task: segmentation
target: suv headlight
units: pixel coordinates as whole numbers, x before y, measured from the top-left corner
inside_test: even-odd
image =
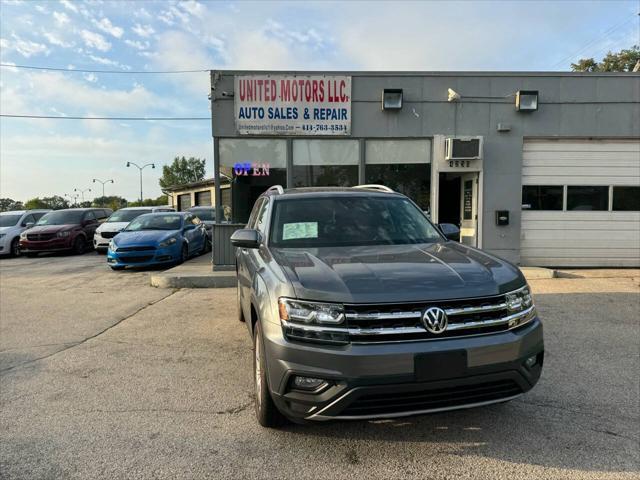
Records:
[[[173,237],[159,243],[159,247],[167,247],[176,243],[177,241],[178,240],[174,237]]]
[[[285,298],[280,298],[278,304],[280,320],[286,337],[295,340],[337,344],[344,344],[349,342],[348,332],[345,323],[344,305],[328,303],[303,301]]]
[[[57,237],[62,238],[64,238],[69,237],[70,233],[69,231],[60,231],[62,232],[57,232]]]
[[[27,231],[23,231],[22,233],[21,231],[20,238],[22,240],[26,240],[27,238]]]
[[[530,290],[529,285],[526,286],[512,292],[506,293],[506,302],[509,312],[513,313],[522,311],[527,309],[533,306],[533,301]]]

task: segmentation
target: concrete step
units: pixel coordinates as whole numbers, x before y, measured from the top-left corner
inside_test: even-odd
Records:
[[[150,274],[150,281],[152,286],[160,288],[227,288],[236,286],[236,276],[234,270],[228,271],[213,271],[210,253],[190,260],[178,266],[174,267],[162,272],[154,273]]]

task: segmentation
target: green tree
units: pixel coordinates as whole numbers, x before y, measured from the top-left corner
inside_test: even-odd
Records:
[[[168,206],[168,199],[167,195],[162,195],[154,199],[148,198],[143,200],[142,202],[138,201],[128,203],[128,207],[145,206]]]
[[[55,210],[69,208],[69,202],[62,197],[55,195],[54,196],[41,198],[37,197],[29,200],[25,203],[25,209],[53,209]]]
[[[592,58],[581,59],[576,63],[571,64],[572,71],[581,72],[631,72],[640,59],[640,46],[635,45],[628,49],[623,49],[616,53],[609,51],[601,62],[597,62]]]
[[[183,157],[175,157],[171,165],[167,165],[163,166],[162,176],[159,180],[160,186],[163,190],[170,187],[203,180],[205,175],[205,169],[206,159],[201,159],[193,157],[187,158]]]
[[[97,197],[93,199],[92,206],[95,207],[107,207],[115,210],[126,207],[128,203],[127,200],[122,197],[118,196],[106,196],[102,197]]]
[[[25,208],[21,201],[16,201],[12,199],[8,198],[0,198],[0,211],[4,212],[5,211],[21,210]]]

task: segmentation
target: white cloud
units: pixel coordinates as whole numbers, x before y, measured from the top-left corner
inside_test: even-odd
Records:
[[[60,0],[60,2],[63,6],[69,10],[74,12],[75,13],[79,12],[78,11],[77,7],[72,3],[68,0]]]
[[[124,30],[120,27],[114,26],[108,18],[105,17],[98,21],[94,19],[93,22],[96,27],[118,39],[122,37]]]
[[[112,44],[106,40],[103,36],[95,32],[90,31],[86,30],[81,30],[81,36],[84,42],[87,47],[94,48],[104,52],[110,50]]]
[[[98,78],[96,74],[92,73],[85,73],[84,75],[83,73],[83,78],[89,82],[93,83],[97,82]]]
[[[137,40],[132,40],[126,39],[124,43],[138,50],[142,51],[146,50],[150,47],[150,43],[148,41],[142,42],[141,42]]]
[[[136,34],[141,37],[146,38],[150,37],[156,31],[149,25],[142,25],[138,23],[136,23],[132,30]]]
[[[48,9],[43,5],[36,5],[35,8],[38,12],[43,13],[48,13]]]
[[[102,65],[112,66],[120,68],[124,70],[130,70],[130,67],[128,65],[122,64],[120,62],[103,57],[98,56],[90,54],[91,55],[88,55],[91,60]]]
[[[137,18],[147,19],[147,20],[152,18],[151,14],[144,8],[143,7],[134,11],[133,15]]]
[[[63,26],[71,21],[70,20],[70,19],[66,13],[62,12],[54,11],[53,16],[55,21],[58,26]]]
[[[201,17],[205,12],[205,7],[200,3],[194,0],[189,0],[185,1],[179,2],[179,6],[184,10],[190,14],[197,17]]]
[[[24,57],[28,58],[35,55],[42,54],[48,55],[50,52],[49,48],[45,45],[41,43],[34,42],[30,40],[24,40],[14,33],[13,32],[12,37],[13,40],[9,40],[4,38],[0,40],[0,46],[7,51],[15,51]]]
[[[44,32],[43,35],[51,45],[58,46],[65,48],[73,47],[75,43],[71,42],[65,42],[61,37],[54,33],[50,32]]]

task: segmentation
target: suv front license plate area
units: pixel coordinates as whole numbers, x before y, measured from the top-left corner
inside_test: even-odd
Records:
[[[456,378],[464,376],[467,371],[467,350],[453,350],[455,351],[439,352],[423,353],[415,355],[414,360],[414,374],[416,381],[420,382]]]

